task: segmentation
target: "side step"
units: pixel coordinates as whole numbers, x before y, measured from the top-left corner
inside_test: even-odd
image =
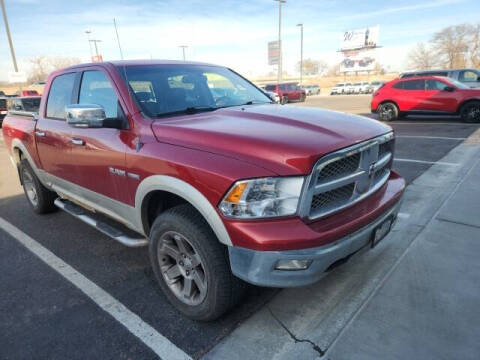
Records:
[[[58,198],[53,202],[57,207],[70,214],[78,219],[95,228],[104,234],[110,237],[124,245],[130,247],[140,247],[148,245],[148,240],[144,237],[120,224],[114,224],[112,220],[107,219],[100,215],[86,210],[70,201]]]

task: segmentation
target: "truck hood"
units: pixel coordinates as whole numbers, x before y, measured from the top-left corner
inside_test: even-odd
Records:
[[[178,116],[174,118],[157,119],[152,124],[152,129],[158,141],[215,153],[251,163],[282,175],[308,174],[317,160],[325,154],[389,132],[391,128],[377,121],[364,117],[337,112],[312,108],[276,105],[267,104],[219,109],[212,112]]]

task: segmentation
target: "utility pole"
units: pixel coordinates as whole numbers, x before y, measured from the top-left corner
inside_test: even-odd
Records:
[[[99,55],[97,43],[102,41],[100,40],[94,40],[92,39],[88,41],[94,43],[95,50],[96,56],[96,61],[100,61],[100,57]]]
[[[87,33],[87,38],[89,46],[90,57],[90,61],[92,61],[93,54],[92,51],[92,46],[90,40],[90,35],[92,32],[92,31],[88,29],[86,30],[85,31],[86,35]]]
[[[182,48],[183,57],[183,61],[184,61],[186,60],[185,49],[189,47],[186,45],[182,45],[178,47]]]
[[[279,17],[278,26],[279,24],[278,33],[278,48],[279,52],[278,69],[278,77],[277,81],[279,84],[282,80],[282,53],[281,34],[281,5],[282,3],[286,3],[286,0],[275,0],[273,1],[278,1],[279,5]]]
[[[5,7],[4,0],[0,0],[3,16],[5,27],[9,43],[10,50],[14,66],[15,73],[16,72],[18,72],[18,68],[16,58],[9,28],[6,11]]]
[[[120,53],[121,60],[123,60],[124,59],[119,37],[117,27],[115,18],[113,18],[114,25],[116,34],[117,41]]]
[[[298,27],[300,27],[301,33],[301,39],[300,56],[300,85],[302,85],[303,73],[303,24],[299,23],[301,24],[297,24]]]

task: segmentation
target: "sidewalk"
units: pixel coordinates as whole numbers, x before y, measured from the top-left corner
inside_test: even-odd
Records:
[[[446,167],[438,164],[433,166],[407,188],[399,220],[389,236],[375,249],[355,256],[345,265],[335,270],[317,284],[304,288],[283,290],[273,301],[238,328],[207,355],[207,359],[227,358],[232,359],[338,359],[477,359],[480,352],[480,198],[480,137],[479,131],[451,152],[440,161],[458,165]]]

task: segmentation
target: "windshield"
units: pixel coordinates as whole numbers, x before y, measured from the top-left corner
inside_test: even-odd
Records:
[[[140,66],[131,66],[119,67],[119,72],[124,78],[125,75],[137,101],[142,109],[148,116],[153,117],[182,112],[193,113],[197,110],[213,110],[226,107],[264,103],[272,103],[271,99],[263,92],[241,77],[227,68],[212,66],[188,65],[142,65]]]
[[[447,78],[454,86],[460,89],[470,89],[470,87],[452,78]]]

